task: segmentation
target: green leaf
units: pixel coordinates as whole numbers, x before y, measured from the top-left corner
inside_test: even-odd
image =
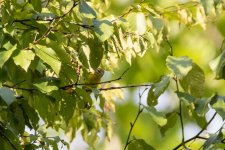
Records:
[[[18,102],[16,101],[10,105],[9,108],[10,112],[9,110],[8,118],[10,119],[10,123],[9,123],[11,128],[15,130],[12,131],[18,134],[21,133],[19,134],[23,134],[25,129],[25,120],[24,116],[23,111],[20,106]]]
[[[54,85],[50,85],[52,84],[47,81],[40,81],[33,84],[33,85],[39,89],[42,93],[49,93],[53,91],[58,90],[58,87]]]
[[[114,28],[111,22],[107,20],[98,20],[96,19],[93,21],[94,25],[94,30],[97,37],[103,42],[112,36],[113,32],[114,32]]]
[[[215,2],[210,0],[201,0],[201,3],[204,8],[206,14],[209,14],[211,11],[212,13],[212,11],[214,8],[215,3],[214,5]]]
[[[13,57],[13,59],[15,63],[15,64],[20,66],[26,71],[27,71],[30,64],[32,60],[34,60],[35,55],[32,51],[24,50],[20,50],[20,51],[17,55]]]
[[[197,98],[202,96],[204,91],[204,87],[205,77],[204,72],[202,70],[197,64],[193,63],[192,66],[192,68],[184,78],[180,80],[180,83],[182,87],[185,91],[189,93],[195,97],[197,97]]]
[[[23,111],[24,117],[25,115],[27,116],[23,118],[25,118],[25,122],[27,121],[26,125],[28,123],[33,127],[29,129],[35,128],[33,129],[37,130],[38,126],[39,117],[37,113],[34,108],[31,107],[26,100],[23,100],[21,104],[21,106]]]
[[[199,115],[194,111],[192,114],[193,117],[197,123],[201,128],[205,128],[206,124],[207,126],[207,121],[204,114],[204,116]]]
[[[215,95],[211,100],[210,105],[211,103],[212,108],[215,109],[215,110],[224,120],[225,116],[225,97],[223,96]]]
[[[78,54],[79,58],[79,59],[83,65],[84,67],[89,68],[89,61],[88,63],[89,55],[87,55],[91,53],[87,53],[90,51],[88,51],[89,49],[83,47],[83,49],[80,49]]]
[[[210,99],[202,98],[197,100],[196,99],[195,106],[195,112],[196,112],[198,116],[205,116],[206,112],[208,112],[209,108],[208,109],[208,104],[210,101]]]
[[[56,115],[57,113],[55,112],[59,110],[58,109],[54,104],[52,101],[53,101],[53,98],[49,96],[45,95],[41,93],[38,93],[33,96],[34,103],[34,107],[37,111],[40,116],[44,121],[50,125],[52,125],[54,123]]]
[[[49,138],[44,138],[44,140],[48,145],[52,147],[53,150],[58,150],[58,145],[56,144],[60,141],[56,140],[53,140]]]
[[[203,146],[203,148],[204,150],[209,149],[213,148],[210,146],[213,146],[213,144],[217,144],[221,142],[223,138],[223,134],[220,130],[219,134],[211,134],[210,136],[206,141]]]
[[[181,92],[177,92],[177,95],[181,101],[183,101],[187,106],[190,105],[195,102],[195,98],[191,95],[187,93]]]
[[[97,15],[93,8],[92,8],[87,4],[85,0],[80,0],[79,7],[79,11],[84,17],[89,18],[97,18]]]
[[[161,94],[166,90],[170,82],[170,77],[168,76],[162,76],[159,81],[153,84],[150,89],[148,93],[147,102],[149,106],[154,106],[158,104],[158,99]]]
[[[94,121],[96,121],[93,114],[87,112],[83,114],[83,118],[86,126],[88,130],[89,131],[90,131],[96,127],[96,122]]]
[[[62,62],[69,65],[73,65],[71,63],[71,57],[66,51],[63,47],[63,45],[61,45],[61,43],[53,41],[52,41],[49,39],[47,39],[47,43],[48,42],[46,45],[52,49],[56,53],[57,57],[59,57]]]
[[[160,131],[163,137],[165,135],[166,131],[170,130],[169,129],[174,127],[178,118],[178,117],[177,113],[173,113],[175,112],[167,114],[166,113],[167,122],[165,126],[164,124],[164,126],[160,128]]]
[[[60,111],[59,113],[63,118],[67,125],[68,125],[70,120],[73,116],[77,100],[74,94],[70,94],[63,90],[59,90],[61,91],[54,91],[51,95],[56,99],[60,99]]]
[[[209,64],[211,69],[212,69],[216,76],[215,78],[218,79],[225,79],[225,51],[223,51],[220,55],[210,62],[210,64]]]
[[[188,74],[188,73],[192,68],[192,60],[189,58],[185,56],[180,57],[168,56],[166,60],[166,64],[169,70],[175,74],[179,79],[181,79]]]
[[[10,48],[5,51],[6,50],[0,50],[0,59],[1,57],[0,62],[0,68],[2,68],[2,67],[6,61],[10,58],[13,53],[17,48],[17,44],[13,45],[15,46],[10,46]],[[6,45],[10,44],[10,42],[9,42],[4,45]],[[7,47],[8,49],[8,46]]]
[[[4,148],[2,149],[6,148],[8,150],[22,150],[21,144],[17,136],[9,129],[0,125],[0,130],[1,134],[0,139],[1,137],[0,142],[1,148]]]
[[[39,57],[54,70],[57,75],[59,74],[61,67],[61,62],[55,52],[52,48],[49,48],[45,46],[39,45],[33,45],[33,47],[35,50],[36,55]]]
[[[89,62],[91,66],[93,69],[97,69],[99,66],[103,57],[103,48],[100,42],[96,39],[90,39],[89,38],[88,43],[90,47],[90,53],[89,58],[90,58]]]
[[[34,0],[30,1],[33,6],[33,7],[36,11],[41,12],[42,8],[41,4],[42,6],[42,1],[40,0]]]
[[[155,123],[162,127],[162,126],[166,125],[167,121],[166,117],[165,117],[164,113],[160,112],[159,112],[153,107],[145,107],[149,113],[153,120],[154,122],[155,120]]]
[[[6,87],[2,87],[1,89],[0,87],[0,97],[9,105],[15,101],[16,100],[15,93],[15,92]]]
[[[132,32],[132,31],[135,32],[136,32],[141,35],[145,33],[146,29],[146,21],[144,13],[138,12],[136,13],[129,13],[127,19],[127,29]]]
[[[80,106],[80,108],[85,108],[86,106],[84,105],[90,104],[91,106],[92,102],[92,99],[90,95],[91,94],[82,89],[78,88],[75,89],[75,90],[79,97],[78,97],[80,100],[78,102]]]
[[[154,148],[150,145],[146,143],[143,139],[135,139],[135,140],[131,142],[128,146],[128,150],[155,150],[155,148]]]

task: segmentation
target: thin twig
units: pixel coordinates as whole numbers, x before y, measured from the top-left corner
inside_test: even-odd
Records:
[[[60,87],[58,88],[61,89],[65,89],[70,88],[75,86],[79,86],[84,85],[82,86],[89,85],[101,85],[102,84],[114,82],[122,79],[124,75],[129,69],[129,68],[125,70],[122,74],[122,75],[115,79],[101,82],[95,83],[75,83],[68,85]]]
[[[142,87],[148,87],[153,85],[151,84],[141,84],[137,85],[133,85],[121,86],[114,87],[100,88],[97,90],[102,91],[114,90],[119,89],[129,88]]]
[[[78,1],[74,1],[73,5],[72,6],[69,11],[60,16],[59,16],[54,19],[62,19],[63,18],[68,14],[78,5]]]
[[[184,138],[185,139],[184,135],[185,137],[184,132],[184,126],[182,112],[182,102],[180,98],[179,103],[179,115],[181,127],[182,133],[182,143],[185,148],[185,143],[184,140],[185,142]],[[176,87],[178,93],[179,91],[178,78],[176,76],[173,78],[176,84]]]
[[[6,84],[2,84],[3,87],[8,87],[8,88],[22,90],[31,92],[36,90],[38,89],[32,88],[27,88],[17,87],[14,85],[11,86]]]
[[[144,108],[143,106],[142,108],[141,99],[141,98],[146,90],[146,88],[142,93],[141,95],[139,91],[139,99],[138,112],[133,122],[130,122],[130,128],[127,138],[126,143],[124,149],[125,150],[126,150],[126,149],[131,142],[135,140],[134,139],[130,140],[130,137],[133,129],[141,113],[143,112]]]
[[[211,119],[209,121],[205,126],[205,127],[201,129],[203,130],[201,130],[193,137],[183,142],[182,142],[173,149],[174,150],[176,150],[182,146],[186,143],[187,143],[197,138],[201,138],[200,134],[204,131],[205,131],[208,126],[213,120],[215,117],[217,113],[218,112],[215,112]]]
[[[111,23],[112,23],[124,17],[130,13],[132,10],[133,12],[133,8],[129,9],[128,11],[117,18],[111,21]]]

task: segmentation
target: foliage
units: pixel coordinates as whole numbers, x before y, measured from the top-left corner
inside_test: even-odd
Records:
[[[225,2],[221,0],[209,1],[189,1],[166,7],[162,7],[160,3],[153,0],[137,1],[131,3],[116,13],[113,9],[114,1],[108,0],[101,1],[95,0],[75,0],[71,1],[65,0],[5,0],[0,2],[0,112],[0,144],[5,149],[50,149],[59,149],[60,144],[69,149],[69,143],[58,136],[48,136],[47,129],[58,131],[63,130],[71,142],[79,130],[84,140],[93,148],[98,144],[99,140],[98,134],[103,128],[108,140],[112,138],[112,121],[109,114],[115,110],[114,99],[123,98],[122,93],[124,88],[144,87],[148,89],[146,104],[141,103],[142,95],[139,95],[139,111],[134,122],[130,124],[131,128],[124,149],[155,149],[152,143],[148,143],[142,138],[129,139],[139,116],[146,111],[157,126],[163,136],[174,124],[179,119],[182,132],[181,144],[177,144],[176,149],[183,147],[187,148],[187,143],[199,139],[204,139],[203,149],[223,147],[224,137],[222,128],[216,133],[204,138],[200,135],[214,119],[215,115],[208,122],[204,119],[210,107],[224,119],[225,114],[224,105],[224,96],[217,93],[210,96],[204,93],[204,85],[206,78],[204,71],[199,64],[187,56],[176,56],[171,41],[171,27],[174,22],[182,27],[191,28],[198,26],[205,30],[208,22],[219,17],[224,18]],[[90,74],[95,74],[96,70],[103,69],[109,74],[114,72],[125,63],[132,67],[135,59],[145,56],[151,50],[166,57],[163,62],[167,69],[163,75],[158,77],[158,81],[147,84],[121,86],[114,82],[122,80],[129,69],[118,75],[114,80],[99,81],[103,74],[96,74],[100,76],[90,78]],[[175,90],[175,93],[179,99],[179,104],[178,108],[169,113],[159,111],[156,107],[160,96],[171,89]],[[202,130],[195,136],[185,141],[184,126],[184,117],[195,119]],[[224,51],[210,62],[210,66],[215,75],[215,80],[224,79]],[[218,21],[218,29],[224,36],[224,20]]]

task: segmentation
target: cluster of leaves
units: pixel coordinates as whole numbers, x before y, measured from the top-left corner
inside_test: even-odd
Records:
[[[103,90],[97,90],[92,97],[90,90],[86,90],[85,86],[89,85],[88,76],[88,72],[96,69],[100,67],[106,70],[112,70],[124,59],[131,64],[133,59],[137,56],[143,56],[146,50],[153,48],[158,50],[163,40],[168,39],[169,26],[168,22],[172,19],[189,26],[199,24],[205,28],[206,15],[211,14],[211,4],[192,1],[175,6],[161,9],[151,3],[151,1],[135,3],[128,8],[124,13],[119,16],[110,14],[110,1],[107,0],[103,2],[98,1],[72,0],[74,1],[64,0],[6,0],[0,2],[1,9],[0,20],[0,93],[0,141],[5,149],[40,148],[48,149],[48,147],[58,148],[57,143],[61,143],[68,146],[66,142],[57,137],[47,137],[44,128],[52,128],[56,130],[63,129],[71,140],[75,137],[75,133],[80,130],[85,141],[93,147],[96,143],[98,139],[97,134],[101,128],[105,128],[106,136],[110,139],[112,133],[111,122],[106,111],[107,107],[112,100],[109,91],[106,95]],[[205,104],[201,100],[204,77],[202,70],[187,57],[176,58],[172,56],[168,56],[167,61],[167,67],[175,74],[177,82],[179,80],[184,92],[177,91],[178,96],[199,118],[205,115]],[[160,81],[154,84],[151,88],[148,95],[148,109],[151,114],[153,119],[161,126],[169,126],[167,119],[153,107],[157,104],[157,99],[167,88],[170,81],[173,77],[169,76],[163,76]],[[217,72],[218,78],[223,77],[223,55],[211,64],[212,68]],[[222,115],[223,111],[218,103],[223,99],[219,97],[213,103],[213,105]],[[212,8],[223,8],[223,1],[215,3]],[[29,134],[25,131],[26,127],[35,132]],[[140,143],[147,145],[141,139]],[[190,78],[194,82],[189,82]],[[96,104],[100,106],[95,107]]]
[[[147,102],[148,106],[140,105],[149,112],[154,122],[159,125],[162,136],[164,136],[167,130],[174,126],[179,118],[182,120],[182,115],[188,114],[189,118],[193,118],[196,122],[202,129],[197,135],[185,141],[184,140],[174,149],[177,149],[183,146],[189,142],[198,139],[204,139],[203,149],[214,148],[225,148],[224,141],[224,136],[222,131],[223,125],[217,133],[213,134],[208,133],[209,138],[201,136],[202,132],[206,130],[207,126],[211,123],[217,113],[224,119],[225,112],[224,107],[225,101],[225,97],[220,95],[216,94],[210,97],[203,97],[204,90],[205,76],[203,70],[195,63],[189,58],[185,56],[179,57],[172,56],[168,56],[166,60],[167,67],[172,73],[161,77],[159,81],[153,83],[148,93]],[[179,116],[176,111],[166,114],[157,111],[154,107],[158,104],[158,99],[169,87],[171,81],[175,81],[176,85],[176,90],[175,92],[180,101]],[[222,74],[221,70],[223,70],[224,64],[222,66],[223,60],[223,52],[210,63],[212,69],[215,73],[217,79],[224,79],[223,76],[218,77],[218,75]],[[150,145],[149,145],[142,139],[133,139],[128,142],[128,149],[155,149]],[[210,108],[214,109],[216,112],[209,122],[206,121],[205,117]],[[181,128],[184,128],[184,124],[185,123],[181,122]],[[138,116],[139,116],[143,110],[140,110]],[[183,138],[186,135],[182,135]],[[133,129],[133,123],[132,126]]]

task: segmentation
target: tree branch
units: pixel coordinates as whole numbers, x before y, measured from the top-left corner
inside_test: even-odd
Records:
[[[60,89],[64,89],[71,88],[75,86],[79,86],[84,85],[82,86],[89,85],[101,85],[102,84],[114,82],[122,79],[124,75],[129,69],[129,68],[125,70],[122,74],[122,75],[115,79],[101,82],[95,83],[75,83],[68,85],[60,87],[58,88]]]
[[[208,126],[213,120],[215,117],[217,113],[218,112],[215,112],[211,119],[209,121],[205,126],[205,127],[201,129],[203,130],[201,130],[193,137],[185,141],[183,141],[172,150],[176,150],[182,146],[186,143],[187,143],[195,139],[200,138],[202,139],[203,138],[199,135],[204,131],[205,131]]]
[[[24,88],[18,87],[14,85],[10,86],[12,85],[2,84],[3,87],[8,87],[8,88],[22,90],[32,92],[36,90],[38,89],[32,88]]]
[[[146,90],[144,90],[141,95],[139,92],[139,99],[138,112],[133,122],[130,122],[130,128],[127,138],[126,143],[124,149],[125,150],[126,150],[126,149],[128,146],[133,140],[130,140],[130,137],[133,129],[141,113],[142,113],[144,109],[145,108],[140,106],[142,106],[141,102],[141,98]]]
[[[114,90],[119,89],[129,88],[142,87],[148,87],[153,85],[151,84],[141,84],[139,85],[132,85],[122,86],[112,87],[104,88],[100,88],[97,90],[102,91]]]

